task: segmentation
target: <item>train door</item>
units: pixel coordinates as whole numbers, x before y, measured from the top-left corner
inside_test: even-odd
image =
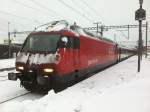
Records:
[[[74,63],[73,61],[74,65],[75,70],[79,70],[80,62],[80,39],[75,37],[73,40],[73,59]]]
[[[59,47],[58,48],[60,49],[61,57],[61,63],[60,61],[59,65],[61,69],[61,71],[66,72],[66,73],[70,71],[74,71],[79,70],[80,62],[80,42],[79,38],[75,37],[67,37],[63,36],[60,40],[60,42],[58,44]]]
[[[73,58],[73,38],[65,36],[62,36],[59,41],[58,44],[59,53],[61,58],[60,57],[59,68],[62,74],[66,74],[72,72],[74,68],[74,66],[73,62],[74,62],[72,58]]]

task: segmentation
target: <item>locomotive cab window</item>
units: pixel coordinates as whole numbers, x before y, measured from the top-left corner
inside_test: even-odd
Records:
[[[73,45],[74,43],[73,48],[75,49],[79,49],[80,47],[80,42],[79,38],[74,38],[74,42]]]
[[[69,38],[65,36],[62,36],[59,40],[57,44],[57,48],[69,48],[68,42],[69,44]]]
[[[22,51],[28,51],[43,52],[55,52],[57,49],[57,43],[60,38],[60,35],[52,34],[54,35],[48,35],[38,34],[34,34],[36,35],[31,35],[28,37],[23,45]]]
[[[80,43],[79,38],[75,38],[71,37],[62,36],[58,42],[58,48],[66,48],[79,49],[80,47]]]

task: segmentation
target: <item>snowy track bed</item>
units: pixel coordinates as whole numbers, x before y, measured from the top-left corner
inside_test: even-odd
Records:
[[[1,59],[0,62],[0,70],[3,70],[5,68],[9,68],[7,69],[12,68],[16,67],[15,66],[15,58],[11,59]]]
[[[0,69],[0,72],[13,70],[15,69],[15,67],[11,67],[9,68],[4,68]]]
[[[20,87],[20,83],[18,80],[17,82],[6,80],[8,81],[0,82],[0,92],[1,90],[0,95],[0,112],[1,112],[1,109],[6,102],[7,105],[7,102],[19,101],[28,100],[38,99],[42,97],[43,97],[43,95],[32,93],[29,92],[24,89],[25,88]]]
[[[7,80],[7,81],[0,82],[0,92],[1,90],[0,95],[0,102],[3,102],[7,100],[17,96],[21,94],[25,94],[23,93],[28,92],[19,86],[19,81],[16,82]]]
[[[0,61],[0,83],[4,81],[8,80],[8,72],[14,72],[15,68],[15,59],[3,59],[1,60]]]
[[[61,92],[57,94],[55,94],[52,90],[45,96],[39,99],[37,98],[30,99],[29,95],[20,99],[17,99],[8,103],[6,103],[2,105],[0,105],[0,112],[150,112],[150,76],[149,74],[150,60],[148,59],[143,58],[141,72],[137,74],[137,57],[135,56],[128,59],[97,74]],[[18,84],[16,84],[20,82],[5,81],[0,83],[1,88],[0,91],[4,94],[0,96],[0,98],[6,97],[7,96],[26,91],[22,88],[19,88]],[[6,89],[3,89],[7,87],[8,86],[10,86]],[[31,95],[32,97],[37,95]],[[4,85],[5,82],[7,86]],[[2,85],[1,87],[1,83],[3,83]]]
[[[42,95],[38,95],[38,94],[31,93],[27,91],[22,87],[20,87],[20,83],[18,79],[18,81],[9,81],[8,78],[8,72],[12,72],[16,70],[11,70],[13,71],[8,71],[0,72],[0,110],[2,106],[2,105],[8,102],[15,101],[15,100],[20,101],[28,99],[36,99],[42,97]]]
[[[28,99],[36,99],[41,97],[44,95],[40,95],[32,93],[31,93],[27,91],[22,87],[20,87],[20,82],[18,81],[9,81],[8,78],[8,73],[10,72],[14,72],[15,70],[15,59],[2,59],[4,60],[0,60],[0,110],[1,110],[2,105],[8,102],[14,101],[18,100],[16,101],[20,101]]]
[[[26,93],[19,94],[15,96],[13,96],[7,99],[0,101],[0,104],[7,103],[5,102],[10,102],[10,101],[18,98],[26,95],[30,93],[31,92],[24,92]]]
[[[8,79],[8,73],[10,72],[14,72],[16,70],[14,69],[15,70],[3,71],[1,72],[0,70],[0,83],[4,81],[7,81]]]

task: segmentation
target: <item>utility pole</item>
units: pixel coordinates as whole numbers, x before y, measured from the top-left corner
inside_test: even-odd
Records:
[[[139,20],[139,50],[140,56],[140,60],[142,60],[142,50],[143,46],[142,48],[143,43],[142,36],[142,20]]]
[[[148,22],[146,22],[146,39],[145,46],[145,50],[146,54],[145,52],[145,58],[147,58],[147,42],[148,30]]]
[[[141,61],[142,53],[142,20],[145,20],[146,18],[146,11],[142,8],[143,0],[139,0],[140,7],[135,13],[135,20],[138,20],[139,22],[139,34],[138,47],[138,72],[140,72]]]
[[[10,23],[8,21],[8,58],[12,57],[11,56],[11,45],[10,34],[9,27]]]

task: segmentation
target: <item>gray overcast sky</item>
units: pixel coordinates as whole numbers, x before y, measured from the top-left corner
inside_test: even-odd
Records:
[[[7,38],[8,20],[10,23],[10,31],[14,31],[15,28],[17,31],[32,30],[34,29],[34,27],[50,21],[64,19],[69,21],[73,23],[76,20],[77,24],[83,27],[94,26],[93,22],[100,21],[102,21],[104,25],[115,25],[134,24],[138,24],[138,22],[134,20],[135,13],[135,9],[136,11],[139,7],[139,0],[40,0],[1,0],[0,9],[0,40],[4,39],[2,38]],[[147,13],[147,20],[149,23],[149,27],[150,25],[150,0],[144,0],[143,8],[146,9]],[[67,5],[69,5],[74,9],[71,9],[66,6]],[[114,36],[113,31],[109,33],[111,34],[110,35]],[[122,35],[120,34],[116,34],[117,36]],[[63,5],[64,1],[66,5]]]

